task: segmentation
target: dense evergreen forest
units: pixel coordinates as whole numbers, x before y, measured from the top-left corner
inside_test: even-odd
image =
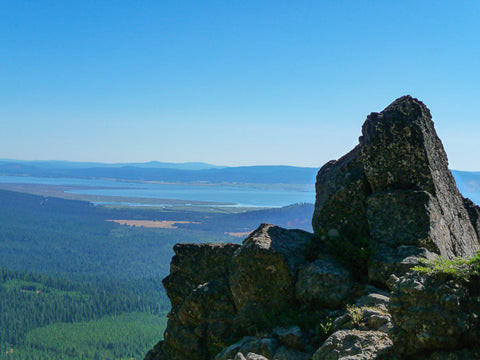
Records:
[[[120,358],[124,356],[133,357],[140,356],[158,337],[163,329],[165,313],[169,306],[161,287],[160,278],[137,280],[133,282],[94,279],[90,278],[74,281],[38,274],[0,269],[0,341],[1,359],[25,359],[84,358],[93,359],[99,354],[128,345],[121,340],[135,338],[140,326],[138,320],[145,321],[146,325],[143,329],[144,334],[114,356],[100,358]],[[109,327],[116,329],[116,334],[108,336],[110,329],[99,326],[107,315]],[[84,328],[83,335],[67,335],[66,330],[81,332]],[[77,341],[82,337],[88,336],[90,341],[81,344]],[[70,336],[69,341],[62,341],[66,336]],[[129,323],[134,326],[125,326]]]
[[[173,245],[179,242],[240,242],[241,238],[229,236],[226,232],[247,232],[253,230],[262,222],[271,222],[288,227],[308,227],[313,208],[311,204],[296,205],[279,209],[270,209],[241,212],[215,208],[126,208],[97,207],[89,203],[0,190],[0,359],[141,359],[163,334],[169,303],[161,285],[161,279],[168,274]],[[178,228],[154,228],[132,227],[108,221],[114,219],[187,221],[192,223],[178,224]]]
[[[167,275],[173,246],[176,242],[215,242],[236,240],[221,233],[213,232],[200,232],[181,229],[163,229],[133,228],[105,221],[123,216],[132,217],[136,210],[124,211],[118,215],[114,210],[105,211],[86,202],[44,197],[7,191],[0,191],[0,266],[10,269],[31,271],[66,276],[73,279],[76,275],[90,275],[127,280]]]

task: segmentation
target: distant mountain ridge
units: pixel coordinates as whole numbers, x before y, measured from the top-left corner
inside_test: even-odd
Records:
[[[194,182],[217,183],[244,183],[267,184],[314,184],[317,168],[286,166],[255,166],[233,167],[217,167],[203,163],[194,163],[176,164],[155,162],[140,164],[103,164],[93,163],[94,166],[84,167],[92,164],[86,163],[79,164],[74,163],[70,166],[68,162],[19,162],[0,160],[0,175],[32,176],[41,177],[103,178],[111,178],[124,180],[139,181],[182,182],[190,183]],[[191,169],[196,166],[205,168]]]
[[[122,163],[110,164],[91,162],[50,161],[29,161],[0,159],[0,175],[46,177],[101,178],[110,178],[133,181],[153,181],[179,183],[187,183],[200,182],[216,184],[221,183],[281,184],[315,184],[316,174],[319,168],[272,165],[232,167],[222,167],[200,162],[176,163],[170,163],[155,161],[144,163]],[[458,186],[462,193],[478,204],[480,203],[480,171],[467,171],[451,170],[454,176]]]
[[[113,163],[91,162],[81,162],[57,160],[24,160],[0,159],[0,165],[11,164],[17,164],[25,166],[30,166],[39,168],[56,169],[76,169],[81,168],[85,169],[90,168],[116,168],[128,166],[131,166],[143,168],[167,168],[187,170],[199,170],[217,168],[226,168],[223,166],[218,166],[202,162],[193,162],[177,163],[154,161],[139,163]]]

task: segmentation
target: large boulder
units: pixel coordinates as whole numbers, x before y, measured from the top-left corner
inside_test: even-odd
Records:
[[[455,243],[450,241],[446,241],[446,236],[449,232],[436,198],[426,191],[404,190],[397,190],[377,193],[369,197],[367,215],[369,220],[371,236],[371,249],[369,269],[369,277],[371,281],[380,282],[385,282],[392,273],[402,274],[418,263],[419,258],[432,259],[441,254],[450,258],[454,257],[446,254],[453,254]]]
[[[319,171],[316,180],[316,200],[312,223],[314,232],[318,238],[324,242],[336,241],[343,236],[353,242],[368,237],[369,233],[366,212],[366,199],[371,193],[370,187],[366,179],[361,157],[361,150],[358,146],[338,160],[326,163]]]
[[[230,343],[235,340],[237,335],[234,330],[234,322],[236,311],[229,288],[228,277],[233,253],[240,247],[236,244],[176,244],[174,248],[175,255],[172,259],[169,276],[162,281],[173,307],[168,315],[168,322],[163,341],[158,344],[148,355],[147,359],[162,359],[181,360],[185,359],[206,360],[211,358]]]
[[[245,239],[241,247],[233,255],[230,277],[230,287],[239,317],[239,324],[245,328],[268,326],[271,321],[275,321],[277,315],[293,305],[296,300],[295,285],[297,268],[306,261],[306,254],[308,247],[312,240],[312,234],[299,230],[288,230],[268,224],[263,224]]]
[[[435,131],[430,112],[423,103],[408,95],[396,100],[382,112],[369,114],[363,126],[359,145],[341,159],[327,163],[318,173],[316,185],[317,196],[312,224],[317,242],[330,244],[347,263],[353,262],[353,272],[368,271],[370,281],[384,284],[391,273],[403,273],[416,264],[419,257],[431,258],[439,255],[449,259],[459,256],[472,256],[479,248],[477,231],[479,210],[463,199],[448,168],[448,160],[442,144]]]
[[[392,346],[392,342],[384,332],[374,331],[344,330],[338,331],[331,335],[317,351],[313,354],[313,360],[356,360],[379,359],[385,359],[386,354],[390,352]]]
[[[176,244],[173,249],[175,254],[172,259],[170,267],[170,273],[163,281],[163,285],[171,302],[174,311],[192,291],[200,285],[227,275],[230,269],[231,258],[233,253],[241,246],[237,244],[211,243],[198,244],[190,243],[183,243],[181,244]]]
[[[354,283],[351,275],[343,266],[329,256],[325,256],[313,262],[306,264],[299,269],[296,284],[296,295],[298,300],[304,304],[314,305],[318,307],[337,309],[347,298],[352,291]]]
[[[472,256],[479,248],[478,239],[452,175],[448,167],[448,160],[442,144],[435,131],[430,112],[423,103],[409,96],[405,96],[396,100],[382,112],[369,115],[362,128],[363,135],[360,139],[363,165],[366,177],[374,195],[368,201],[368,218],[373,244],[385,244],[394,249],[400,245],[413,245],[425,248],[449,259],[459,256]]]

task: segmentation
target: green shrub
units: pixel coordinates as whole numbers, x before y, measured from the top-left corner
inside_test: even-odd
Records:
[[[418,265],[413,268],[414,271],[431,276],[457,280],[463,282],[468,282],[474,277],[479,277],[480,273],[480,252],[477,252],[477,254],[471,258],[463,258],[459,257],[451,260],[442,257],[432,260],[428,260],[420,259],[421,265]]]

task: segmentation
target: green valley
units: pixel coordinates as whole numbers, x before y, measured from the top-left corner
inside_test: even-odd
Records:
[[[88,202],[41,196],[4,190],[0,190],[0,359],[141,359],[163,334],[169,303],[160,281],[168,274],[174,244],[180,242],[240,242],[243,236],[254,229],[262,222],[273,222],[288,227],[310,227],[309,220],[314,206],[310,204],[300,204],[279,208],[256,210],[202,206],[198,207],[173,206],[168,208],[152,207],[95,206]],[[151,223],[176,225],[151,228],[137,225]],[[121,225],[112,220],[127,219],[138,226]]]

